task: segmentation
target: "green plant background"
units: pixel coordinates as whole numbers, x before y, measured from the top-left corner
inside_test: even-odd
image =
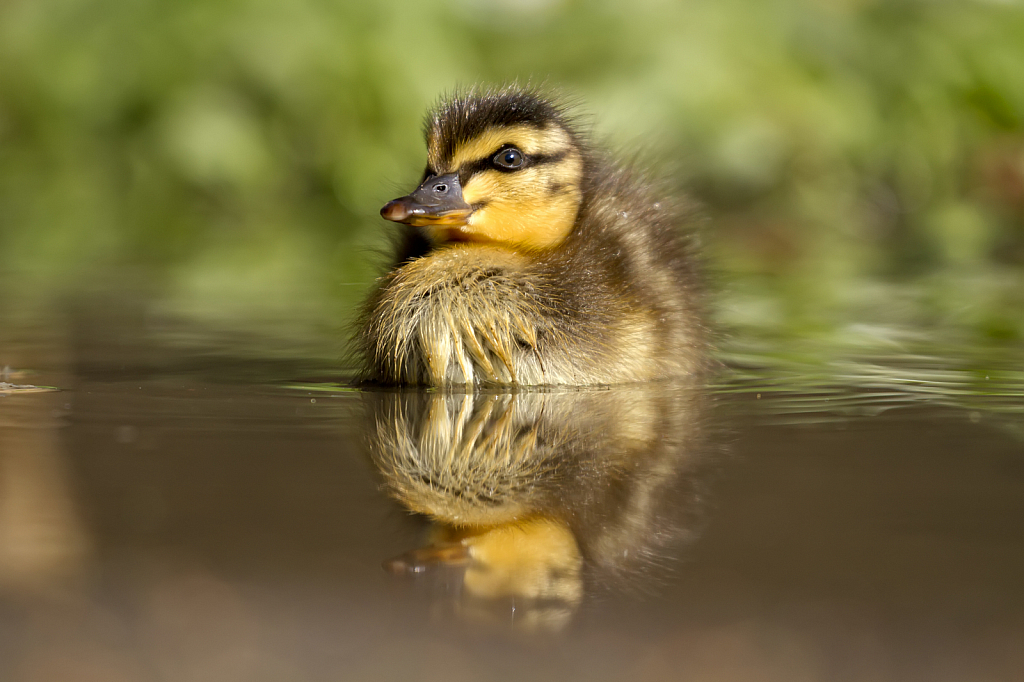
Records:
[[[401,0],[379,3],[308,0],[8,0],[0,8],[0,311],[35,310],[124,272],[140,272],[163,314],[217,330],[263,325],[284,336],[339,336],[381,266],[388,226],[376,214],[384,201],[412,187],[424,163],[420,119],[439,94],[457,85],[516,80],[546,83],[580,102],[585,121],[612,147],[644,156],[701,204],[718,323],[731,333],[730,352],[741,355],[757,343],[792,353],[807,353],[801,339],[833,353],[934,341],[1018,347],[1024,334],[1024,12],[1020,3],[923,0],[592,2],[447,0],[431,3]]]

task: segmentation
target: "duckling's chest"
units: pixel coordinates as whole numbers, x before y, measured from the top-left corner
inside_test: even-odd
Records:
[[[552,300],[552,289],[544,276],[532,270],[522,256],[493,247],[452,248],[414,260],[386,276],[376,300],[372,302],[363,338],[377,371],[385,381],[435,385],[481,383],[512,384],[545,383],[540,340],[557,329],[557,305]]]
[[[654,379],[665,375],[660,329],[664,318],[621,291],[611,280],[590,269],[569,279],[565,265],[555,268],[538,264],[531,256],[495,247],[459,245],[415,259],[389,273],[369,305],[362,334],[362,344],[374,379],[388,383],[433,385],[472,384],[521,385],[590,385]]]

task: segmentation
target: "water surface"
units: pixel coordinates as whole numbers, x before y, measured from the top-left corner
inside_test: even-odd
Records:
[[[202,355],[83,325],[21,345],[22,366],[35,370],[9,382],[60,388],[49,392],[8,392],[0,401],[0,678],[5,680],[672,679],[832,680],[1011,680],[1024,668],[1024,433],[1016,374],[976,373],[977,362],[913,358],[857,363],[850,372],[813,378],[769,364],[728,369],[707,381],[581,391],[500,392],[360,391],[348,389],[330,366],[249,356]]]

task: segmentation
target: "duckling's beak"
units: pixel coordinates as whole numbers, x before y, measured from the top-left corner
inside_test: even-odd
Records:
[[[388,202],[381,210],[382,217],[391,221],[417,226],[443,225],[447,226],[464,225],[466,219],[473,211],[472,207],[464,201],[458,175],[454,173],[428,177],[417,190],[406,196]]]

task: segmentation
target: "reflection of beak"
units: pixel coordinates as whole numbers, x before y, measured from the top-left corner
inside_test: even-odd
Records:
[[[414,193],[388,202],[381,210],[381,216],[388,220],[415,226],[454,226],[463,225],[474,209],[463,200],[461,184],[456,173],[428,177]]]

